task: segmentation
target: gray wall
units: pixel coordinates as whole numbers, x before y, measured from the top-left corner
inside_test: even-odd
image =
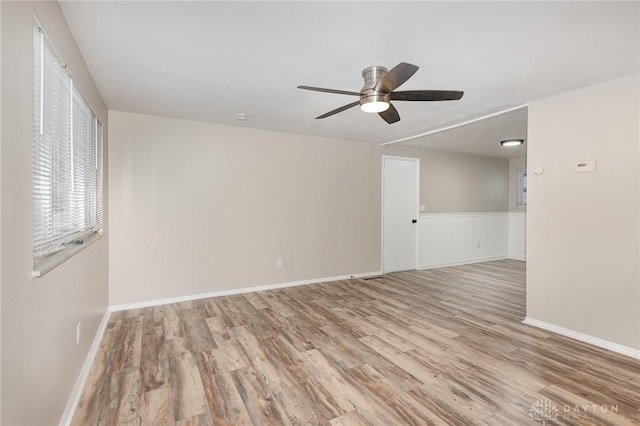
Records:
[[[106,309],[108,296],[107,239],[103,238],[39,279],[32,279],[32,74],[32,24],[35,11],[52,41],[72,72],[74,80],[107,128],[107,114],[105,106],[86,67],[56,2],[1,2],[2,73],[1,185],[1,284],[2,414],[1,423],[5,425],[49,425],[58,423],[96,331]],[[76,345],[75,333],[77,321],[82,321],[83,340]]]
[[[117,305],[255,286],[380,271],[380,210],[382,153],[420,157],[422,168],[422,201],[430,212],[491,212],[507,210],[508,188],[508,160],[399,147],[381,149],[373,144],[337,140],[110,111],[110,132],[110,304]],[[283,258],[284,268],[275,268],[276,258]]]
[[[366,143],[344,141],[111,111],[110,116],[110,282],[110,304],[120,304],[302,280],[380,271],[380,164],[376,146]],[[276,258],[283,259],[284,268],[275,268]]]
[[[398,146],[386,146],[381,148],[384,154],[412,157],[420,158],[421,174],[420,203],[425,205],[427,213],[508,212],[508,197],[509,159],[487,157],[428,149],[422,149]]]
[[[632,348],[640,349],[640,287],[639,258],[640,179],[639,172],[640,138],[639,75],[636,74],[528,104],[528,168],[542,166],[545,173],[528,178],[527,235],[527,316],[531,318]],[[575,162],[597,160],[597,173],[575,173]]]

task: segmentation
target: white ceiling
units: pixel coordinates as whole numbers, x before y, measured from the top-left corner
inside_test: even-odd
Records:
[[[639,71],[640,58],[640,2],[349,2],[163,2],[97,2],[62,2],[63,12],[109,109],[280,131],[379,143],[405,137]],[[362,87],[361,69],[374,64],[391,68],[403,60],[421,67],[401,90],[430,89],[465,90],[461,101],[439,102],[395,102],[403,120],[390,126],[375,114],[367,114],[355,108],[320,121],[313,117],[357,99],[348,96],[298,90],[296,86],[307,85],[358,91]],[[480,124],[461,127],[456,134],[463,136],[487,131],[484,141],[470,142],[467,151],[502,133]],[[441,133],[431,137],[439,147],[457,147],[455,138]],[[520,120],[518,113],[494,122],[504,126],[508,117]],[[238,113],[248,114],[245,123],[235,119]]]
[[[488,118],[474,123],[453,128],[442,132],[438,132],[427,136],[419,137],[400,143],[401,145],[450,151],[486,156],[504,158],[526,157],[527,121],[527,107]],[[521,139],[525,141],[522,145],[515,147],[502,147],[499,142],[508,139]]]

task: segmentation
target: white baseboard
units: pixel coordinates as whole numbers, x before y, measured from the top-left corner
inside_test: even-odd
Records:
[[[499,256],[497,257],[493,257],[463,261],[455,262],[449,262],[436,264],[424,265],[419,266],[419,270],[424,270],[463,265],[470,264],[507,259],[507,256]]]
[[[583,342],[612,351],[624,355],[637,359],[640,359],[640,349],[637,349],[612,342],[599,338],[552,324],[527,317],[522,322],[522,323],[559,334]]]
[[[357,278],[363,278],[381,275],[383,271],[376,271],[374,272],[359,273],[355,274],[312,279],[282,283],[239,288],[199,294],[166,298],[125,304],[111,305],[109,308],[112,312],[156,306],[215,297],[235,295],[239,294],[269,290],[313,284],[343,280]]]
[[[111,312],[107,310],[104,315],[102,320],[96,332],[95,336],[73,388],[66,407],[61,419],[59,425],[67,426],[71,423],[82,393],[101,342],[109,320]]]
[[[524,257],[512,256],[508,256],[508,259],[510,259],[522,261],[526,261],[526,258]]]

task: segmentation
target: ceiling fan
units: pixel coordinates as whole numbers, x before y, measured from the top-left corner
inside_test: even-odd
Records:
[[[316,119],[323,119],[359,105],[364,112],[378,113],[389,125],[401,120],[399,114],[395,107],[390,102],[391,100],[404,101],[435,101],[458,100],[463,96],[464,91],[433,90],[394,91],[407,81],[419,68],[418,66],[402,62],[389,71],[383,66],[372,66],[364,69],[362,73],[365,83],[360,92],[356,92],[307,86],[298,86],[299,89],[347,95],[358,96],[359,100],[343,106],[316,117]]]

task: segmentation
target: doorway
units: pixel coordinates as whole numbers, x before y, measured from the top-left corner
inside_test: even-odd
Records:
[[[418,261],[418,236],[420,160],[415,158],[391,156],[383,155],[382,210],[382,269],[384,273],[417,269]]]

